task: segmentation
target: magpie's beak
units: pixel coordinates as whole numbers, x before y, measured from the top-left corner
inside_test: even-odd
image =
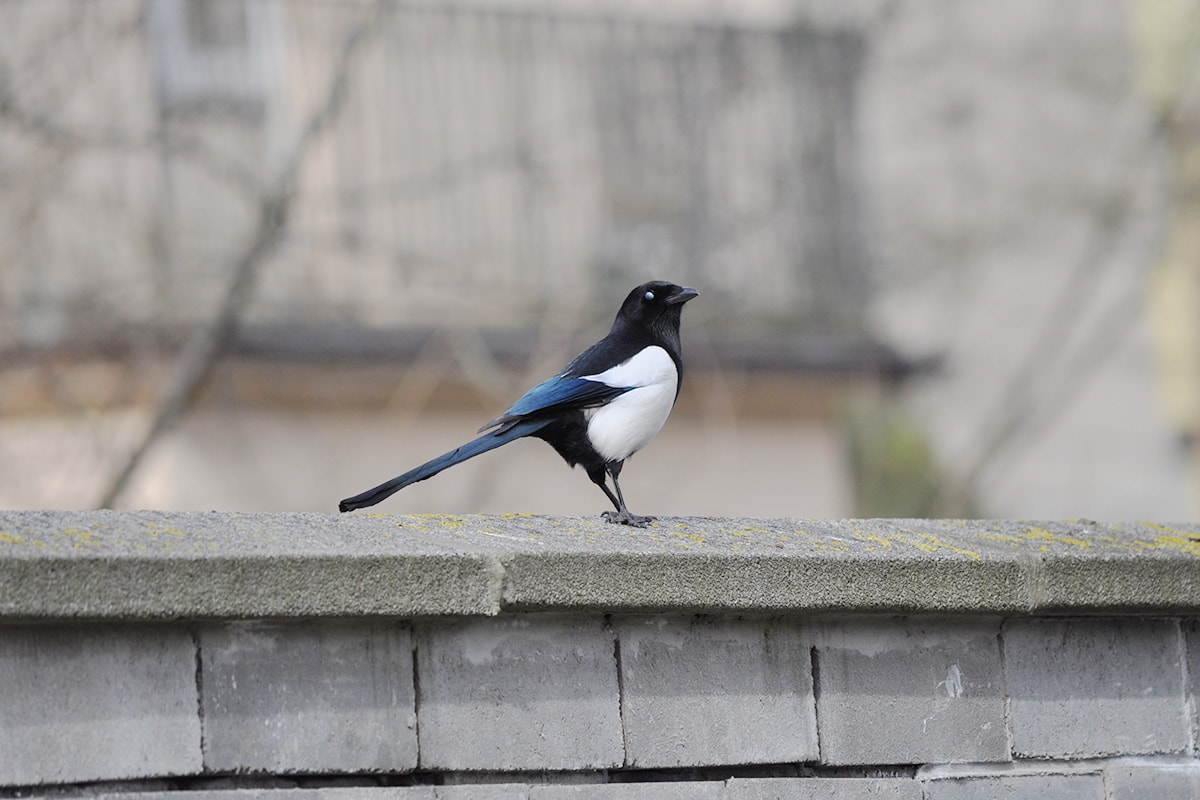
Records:
[[[665,301],[668,304],[682,304],[698,296],[699,292],[696,289],[688,287],[683,287],[677,292],[668,296]]]

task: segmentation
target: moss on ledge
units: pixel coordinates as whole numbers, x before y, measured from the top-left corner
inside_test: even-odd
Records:
[[[1188,613],[1200,611],[1200,524],[928,520],[812,520],[733,518],[664,518],[646,530],[627,529],[590,518],[521,516],[267,514],[170,512],[0,512],[0,619],[82,619],[133,620],[389,616],[492,615],[506,611],[580,610],[763,613]]]

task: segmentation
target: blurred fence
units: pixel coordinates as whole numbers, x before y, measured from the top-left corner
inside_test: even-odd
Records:
[[[346,86],[337,114],[297,168],[278,245],[263,261],[246,317],[257,322],[335,322],[374,327],[524,325],[548,313],[588,316],[642,279],[667,276],[724,295],[710,329],[753,338],[784,329],[860,333],[869,272],[857,161],[856,92],[865,53],[860,34],[796,24],[758,28],[455,6],[306,0],[111,0],[83,5],[72,0],[9,0],[0,14],[0,349],[96,343],[143,330],[156,337],[213,316],[240,252],[261,233],[263,190],[338,79]]]

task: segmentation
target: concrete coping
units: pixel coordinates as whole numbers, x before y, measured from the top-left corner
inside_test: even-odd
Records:
[[[495,615],[507,611],[563,611],[804,614],[843,613],[1055,614],[1060,613],[1143,614],[1200,613],[1200,524],[922,520],[814,520],[733,518],[664,518],[642,531],[607,524],[597,518],[291,513],[33,511],[0,513],[0,621],[238,619]]]

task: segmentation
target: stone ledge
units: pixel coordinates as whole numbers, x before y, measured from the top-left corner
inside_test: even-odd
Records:
[[[1200,611],[1200,524],[990,521],[665,518],[644,531],[608,525],[597,518],[285,513],[39,511],[0,513],[0,620],[102,619],[121,620],[470,616],[515,611],[600,610],[618,612],[1055,614],[1060,613],[1192,614]]]

